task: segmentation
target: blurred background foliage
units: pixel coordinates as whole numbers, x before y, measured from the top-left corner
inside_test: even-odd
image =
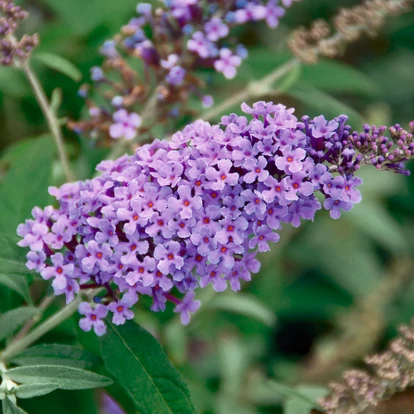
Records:
[[[414,176],[407,178],[366,168],[361,171],[363,202],[336,222],[325,212],[318,213],[314,223],[304,224],[300,229],[284,228],[281,233],[281,240],[262,260],[262,271],[238,294],[227,292],[218,295],[206,289],[199,293],[203,306],[188,327],[183,327],[173,313],[153,314],[143,299],[136,320],[159,339],[172,361],[182,372],[189,384],[196,404],[202,413],[275,413],[300,414],[309,412],[316,398],[324,395],[328,381],[337,377],[344,368],[359,365],[366,354],[382,348],[394,335],[397,324],[408,322],[414,313],[413,253],[414,237]],[[412,13],[388,21],[378,37],[362,39],[350,46],[341,59],[325,60],[314,66],[303,66],[288,74],[265,99],[295,107],[297,116],[324,114],[327,118],[346,113],[356,130],[364,123],[388,125],[398,122],[404,126],[414,118],[414,17]],[[63,183],[63,174],[56,162],[52,140],[46,135],[33,141],[48,130],[23,74],[13,68],[0,68],[0,231],[14,235],[17,224],[29,216],[32,206],[48,204],[47,186]],[[18,2],[31,12],[25,31],[40,33],[41,44],[32,62],[49,96],[62,97],[59,114],[62,118],[79,119],[83,112],[83,102],[77,95],[78,83],[45,65],[41,53],[60,54],[78,67],[84,80],[88,79],[90,67],[101,63],[97,49],[135,12],[136,0],[26,0]],[[304,0],[292,7],[278,29],[271,31],[261,24],[240,29],[240,37],[249,49],[249,56],[236,79],[230,82],[211,72],[203,73],[210,92],[218,103],[250,82],[263,76],[290,57],[286,47],[286,39],[292,29],[318,18],[330,18],[337,9],[359,3],[351,0]],[[102,395],[91,391],[58,392],[21,403],[29,413],[98,413]],[[65,130],[70,155],[79,179],[90,177],[96,164],[105,157],[105,150],[94,148],[92,143]],[[44,337],[45,342],[80,344],[99,356],[99,345],[94,335],[80,332],[75,317]],[[0,312],[22,303],[20,297],[2,285],[0,289]],[[128,397],[115,385],[107,390],[130,413],[134,412]],[[45,284],[35,279],[31,286],[36,301],[44,294]],[[414,397],[409,393],[403,406],[414,405]],[[379,412],[401,412],[391,408]]]

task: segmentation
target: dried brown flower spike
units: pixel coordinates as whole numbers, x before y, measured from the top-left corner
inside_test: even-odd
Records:
[[[28,13],[19,7],[13,4],[12,0],[0,0],[0,65],[9,66],[15,64],[19,64],[27,60],[30,54],[39,42],[37,34],[31,35],[24,35],[19,39],[16,38],[15,33],[18,28],[20,22],[28,17]]]
[[[351,370],[344,373],[342,382],[335,382],[330,384],[331,394],[320,402],[327,414],[355,414],[364,413],[371,408],[376,407],[380,402],[389,398],[396,393],[403,391],[414,384],[414,319],[410,326],[400,326],[400,336],[391,343],[388,350],[382,353],[368,357],[364,360],[368,364],[372,375],[365,371],[355,370]]]
[[[402,14],[411,10],[414,6],[414,0],[366,0],[363,4],[347,9],[341,9],[337,15],[333,17],[333,31],[325,20],[319,20],[315,21],[309,30],[303,27],[294,31],[289,42],[289,47],[298,59],[306,63],[316,63],[320,56],[333,57],[340,55],[348,44],[355,41],[364,35],[375,36],[386,21],[387,17]]]

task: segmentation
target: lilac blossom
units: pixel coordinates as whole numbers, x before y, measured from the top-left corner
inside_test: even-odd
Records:
[[[84,318],[80,319],[79,324],[82,329],[87,332],[94,328],[96,335],[101,336],[105,334],[106,330],[106,326],[102,320],[106,317],[108,311],[106,306],[99,304],[93,309],[90,304],[86,302],[82,302],[79,306],[78,310],[80,314],[85,316]]]
[[[123,138],[127,140],[131,140],[136,137],[138,127],[141,125],[141,117],[136,113],[129,113],[124,109],[120,109],[114,113],[113,118],[113,123],[110,128],[109,132],[111,137],[115,139]]]
[[[222,72],[224,76],[228,79],[232,79],[236,76],[237,72],[237,67],[241,65],[242,59],[238,55],[234,54],[229,48],[224,48],[219,51],[219,59],[215,61],[214,66],[217,72]]]
[[[201,302],[198,300],[194,300],[195,293],[193,292],[188,292],[180,304],[177,305],[174,311],[175,312],[180,313],[181,320],[184,325],[187,325],[190,321],[191,314],[196,312],[199,308],[201,306]]]
[[[391,132],[400,136],[396,149],[388,149],[383,158],[392,157],[392,163],[385,163],[376,151],[386,141],[382,129],[365,127],[364,133],[351,132],[344,115],[329,122],[321,118],[297,120],[293,110],[270,102],[257,102],[251,107],[244,104],[243,109],[253,119],[233,114],[223,117],[220,125],[211,125],[200,120],[186,127],[170,140],[157,141],[139,147],[134,155],[103,162],[97,168],[102,175],[89,180],[66,184],[59,188],[50,188],[50,193],[58,200],[59,208],[33,209],[33,218],[18,226],[21,247],[30,247],[26,266],[51,280],[56,295],[65,295],[68,303],[84,289],[101,286],[100,304],[93,308],[85,302],[80,306],[81,328],[102,335],[105,331],[103,319],[109,310],[115,323],[121,324],[133,317],[133,306],[141,296],[151,296],[153,311],[163,311],[170,302],[185,324],[200,305],[195,299],[197,289],[212,284],[216,291],[241,289],[241,281],[249,281],[261,266],[255,255],[270,249],[270,244],[279,241],[278,230],[286,223],[298,228],[304,219],[313,221],[317,211],[324,207],[335,220],[361,200],[358,188],[362,182],[355,174],[363,162],[405,174],[399,153],[411,151],[412,134],[397,127]],[[359,154],[359,148],[364,148],[364,155]],[[317,192],[323,201],[318,201]]]

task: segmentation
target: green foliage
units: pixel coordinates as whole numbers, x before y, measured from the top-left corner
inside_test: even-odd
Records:
[[[2,406],[3,414],[25,414],[27,413],[20,408],[16,406],[16,404],[7,397],[2,400]]]
[[[122,326],[117,326],[107,320],[108,330],[107,334],[101,337],[102,355],[105,365],[108,370],[134,401],[138,411],[143,414],[151,414],[155,412],[160,414],[169,413],[196,413],[195,409],[192,404],[189,392],[180,374],[172,365],[154,337],[134,322],[129,322]]]
[[[274,313],[270,310],[259,300],[253,296],[247,294],[237,293],[228,293],[215,296],[205,307],[207,312],[210,309],[218,309],[222,311],[227,311],[253,318],[262,323],[268,326],[274,326],[276,319]]]
[[[30,215],[31,210],[35,206],[43,207],[49,203],[51,199],[48,194],[47,189],[51,182],[52,164],[55,152],[55,148],[51,137],[46,136],[40,138],[27,140],[24,145],[20,144],[18,158],[12,162],[4,178],[0,184],[0,231],[11,235],[16,234],[16,229],[19,224],[25,221]]]
[[[17,365],[55,365],[72,367],[77,368],[89,369],[99,364],[100,362],[100,358],[90,352],[78,347],[60,344],[42,344],[30,348],[24,351],[12,359],[12,362]]]
[[[36,308],[32,307],[21,307],[9,311],[4,314],[0,316],[0,341],[8,337],[12,334],[18,329],[25,323],[40,313]]]
[[[61,388],[67,390],[77,390],[104,387],[109,385],[113,382],[108,378],[83,369],[75,368],[63,365],[33,365],[14,368],[7,371],[7,377],[14,381],[24,385],[34,384],[39,385],[45,385],[56,384],[57,388]]]
[[[50,393],[60,388],[61,388],[59,384],[55,383],[33,384],[20,385],[16,390],[16,397],[22,399],[28,399],[45,395]]]
[[[35,59],[41,62],[46,66],[63,74],[72,79],[73,81],[78,82],[82,79],[82,74],[76,66],[71,62],[67,59],[55,54],[47,53],[39,53],[35,55]]]

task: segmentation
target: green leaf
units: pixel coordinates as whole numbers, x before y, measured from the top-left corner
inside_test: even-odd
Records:
[[[10,399],[6,397],[2,401],[2,406],[3,414],[27,414],[25,411],[15,405]]]
[[[100,338],[103,359],[108,370],[131,397],[134,401],[137,409],[142,414],[165,414],[178,413],[182,414],[197,413],[190,399],[190,394],[187,387],[180,374],[169,361],[163,350],[154,337],[134,322],[131,321],[121,326],[116,326],[108,320],[108,332]]]
[[[216,296],[207,304],[206,303],[205,310],[210,308],[223,310],[253,318],[263,323],[268,326],[272,326],[275,324],[276,320],[275,314],[263,303],[256,297],[251,295],[240,293],[235,294],[229,293]]]
[[[31,211],[34,206],[38,206],[43,207],[50,202],[50,197],[48,194],[47,189],[51,182],[52,165],[55,149],[51,137],[45,136],[44,137],[30,140],[20,152],[18,159],[12,164],[3,181],[0,185],[0,231],[11,235],[15,235],[17,226],[30,216]]]
[[[74,346],[58,344],[42,344],[30,348],[24,351],[13,359],[11,361],[17,365],[52,365],[67,366],[86,369],[95,366],[100,363],[100,358],[99,358],[90,352]]]
[[[296,388],[287,386],[283,384],[279,383],[275,381],[269,381],[269,384],[272,389],[277,392],[285,396],[300,400],[304,402],[305,403],[309,404],[315,408],[319,408],[318,406],[313,399],[310,398],[305,395],[301,394]]]
[[[382,246],[396,253],[402,252],[406,252],[409,247],[408,243],[405,239],[402,229],[398,223],[380,204],[368,200],[364,200],[344,216],[348,220],[358,229],[362,231],[371,237]]]
[[[82,74],[78,68],[71,62],[67,59],[55,54],[49,53],[43,52],[45,53],[39,53],[33,56],[38,60],[42,62],[46,66],[59,72],[65,75],[70,78],[76,82],[79,82],[82,78]]]
[[[284,414],[309,414],[313,408],[320,409],[320,405],[316,402],[327,394],[327,389],[322,387],[308,386],[304,386],[296,388],[296,395],[292,395],[285,401],[284,408]]]
[[[26,277],[16,274],[3,274],[0,269],[0,285],[5,286],[21,295],[27,303],[32,304],[32,301],[30,297],[28,285]]]
[[[0,341],[10,336],[25,323],[31,319],[39,313],[37,309],[33,307],[22,307],[15,309],[11,310],[0,316]]]
[[[17,387],[16,392],[16,397],[23,399],[28,399],[48,394],[56,390],[61,388],[59,384],[53,383],[49,383],[51,384],[45,383],[47,384],[28,384]]]
[[[377,83],[373,81],[370,77],[351,66],[345,64],[339,61],[327,60],[322,60],[316,65],[303,65],[302,80],[316,88],[329,92],[349,92],[354,94],[372,96],[378,95],[380,89]]]
[[[349,118],[349,122],[353,129],[358,129],[363,126],[364,121],[361,115],[349,106],[330,95],[303,82],[300,82],[287,91],[289,95],[297,99],[303,103],[318,114],[323,113],[328,118],[333,118],[345,113]]]
[[[26,261],[26,254],[25,249],[23,249],[17,245],[18,240],[17,236],[9,236],[9,235],[0,233],[0,273],[8,275],[13,274],[24,275],[28,273],[29,271],[25,265]],[[1,205],[1,199],[0,201],[0,207]]]
[[[105,387],[111,384],[113,382],[108,378],[82,369],[65,366],[51,365],[36,365],[34,366],[27,366],[14,368],[7,371],[7,374],[9,378],[21,384],[58,384],[62,389],[71,390],[75,390],[95,388]]]

